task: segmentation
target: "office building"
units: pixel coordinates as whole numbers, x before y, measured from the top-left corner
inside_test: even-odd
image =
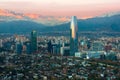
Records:
[[[47,49],[49,53],[52,53],[52,49],[53,47],[51,42],[50,40],[47,44]]]
[[[70,48],[68,43],[63,43],[60,49],[60,51],[61,55],[65,56],[69,56],[70,54]]]
[[[30,43],[29,41],[26,45],[26,53],[29,54],[31,53],[31,48]]]
[[[71,24],[70,29],[70,56],[75,56],[75,52],[78,52],[78,31],[77,20],[76,16],[72,16]]]
[[[16,44],[16,52],[17,54],[21,54],[22,53],[22,49],[23,49],[22,45],[20,41],[17,41]]]
[[[37,51],[37,33],[34,29],[31,33],[31,52],[33,52],[33,53]]]
[[[0,47],[3,47],[3,42],[1,38],[0,41]]]

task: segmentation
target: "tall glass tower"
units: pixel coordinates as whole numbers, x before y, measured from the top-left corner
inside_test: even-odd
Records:
[[[23,47],[20,41],[17,41],[16,44],[16,53],[21,54],[23,49]]]
[[[31,52],[36,52],[37,50],[37,33],[34,29],[31,33]]]
[[[78,31],[77,20],[76,16],[72,16],[70,30],[70,56],[74,56],[76,51],[77,53],[78,51]]]

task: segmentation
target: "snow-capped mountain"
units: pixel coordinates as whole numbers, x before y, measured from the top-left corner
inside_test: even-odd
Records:
[[[63,17],[65,16],[61,17],[62,16],[58,17],[48,16],[43,16],[39,14],[25,13],[16,13],[18,12],[8,10],[0,9],[0,21],[12,21],[21,20],[32,21],[43,24],[49,26],[59,25],[67,22],[70,20],[70,17]]]
[[[69,31],[70,25],[70,17],[59,17],[47,16],[43,16],[39,14],[23,13],[17,13],[13,11],[5,10],[0,9],[0,33],[12,33],[25,32],[29,32],[33,30],[37,30],[41,32],[46,32],[63,31]],[[79,19],[78,22],[78,31],[95,31],[99,32],[101,31],[116,32],[120,32],[120,15],[119,13],[115,14],[115,12],[113,16],[113,14],[108,14],[111,16],[102,16],[96,17],[85,19]]]
[[[120,14],[120,10],[119,12],[114,12],[106,13],[95,17],[110,17],[115,15],[119,15]]]

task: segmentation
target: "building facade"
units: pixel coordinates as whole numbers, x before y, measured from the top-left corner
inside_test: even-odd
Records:
[[[78,31],[77,20],[76,16],[72,16],[70,30],[70,56],[75,56],[75,52],[78,52]]]
[[[16,52],[17,54],[21,54],[23,49],[23,47],[20,41],[16,42]]]
[[[32,53],[37,51],[37,33],[34,29],[31,33],[31,51]]]

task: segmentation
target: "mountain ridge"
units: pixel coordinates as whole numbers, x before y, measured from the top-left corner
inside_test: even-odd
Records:
[[[42,22],[47,21],[44,23],[48,24],[46,25],[43,24],[38,22],[33,19],[32,18],[34,18],[34,17],[33,14],[29,14],[29,16],[23,16],[26,14],[11,12],[12,11],[2,10],[0,8],[0,33],[4,33],[6,32],[10,33],[17,32],[15,33],[22,32],[29,32],[33,30],[36,30],[42,32],[46,32],[63,31],[69,31],[70,26],[70,17],[67,17],[69,20],[64,22],[59,23],[61,24],[52,25],[47,25],[49,24],[51,24],[51,21],[50,23],[48,17],[43,16],[35,14],[34,15],[36,15],[35,18],[37,18],[38,16],[42,18],[41,20],[39,19],[35,19],[39,21],[43,21],[42,20],[44,21]],[[79,33],[81,31],[105,31],[112,32],[110,31],[115,32],[120,32],[120,14],[116,14],[116,15],[101,17],[97,17],[85,19],[78,19],[78,29]],[[20,19],[15,17],[17,16],[20,15],[24,17],[24,19],[20,18]],[[51,20],[52,22],[58,21],[53,17],[52,16],[50,17],[54,20],[53,21]],[[63,18],[64,21],[64,18],[63,17],[58,18],[60,19]],[[7,15],[7,16],[4,15],[8,14]],[[56,22],[58,23],[60,21]],[[30,15],[31,17],[30,19]],[[42,19],[46,19],[44,20]],[[5,20],[2,20],[3,19]],[[46,23],[47,22],[49,23]]]
[[[66,16],[62,16],[61,18],[61,16],[57,17],[49,16],[43,16],[39,14],[29,13],[19,13],[12,11],[8,10],[0,9],[0,21],[9,21],[24,20],[29,20],[42,24],[48,26],[46,25],[52,26],[62,24],[68,22],[70,19],[71,18],[67,16],[66,18]]]

